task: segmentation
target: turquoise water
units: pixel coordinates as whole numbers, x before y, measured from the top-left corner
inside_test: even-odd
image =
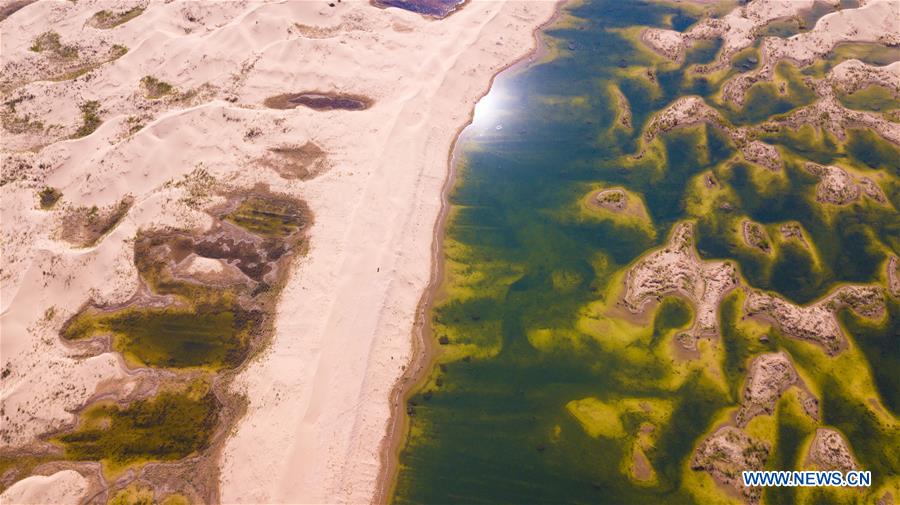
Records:
[[[645,252],[662,244],[674,223],[695,218],[700,256],[735,260],[750,286],[774,291],[799,304],[818,299],[842,282],[880,282],[887,253],[899,247],[900,221],[895,210],[866,203],[826,213],[809,197],[816,181],[801,168],[804,159],[843,163],[885,173],[884,190],[897,203],[895,148],[864,132],[854,132],[847,141],[797,133],[774,133],[763,140],[781,145],[788,158],[785,173],[759,189],[757,169],[732,158],[737,151],[719,130],[703,126],[676,130],[661,137],[662,157],[650,152],[637,162],[627,157],[638,149],[639,131],[652,114],[683,94],[700,94],[736,124],[752,124],[811,102],[813,96],[795,70],[787,69],[791,92],[760,113],[753,90],[749,108],[737,110],[717,104],[713,98],[723,82],[692,78],[686,66],[712,60],[718,43],[698,48],[683,67],[659,66],[653,83],[644,76],[659,60],[633,43],[632,26],[688,27],[698,16],[659,4],[594,0],[572,8],[544,35],[552,56],[526,69],[502,75],[476,110],[475,122],[460,138],[458,179],[450,195],[451,213],[445,231],[446,293],[431,311],[435,336],[444,342],[429,381],[409,398],[410,434],[400,456],[400,470],[393,499],[397,503],[701,503],[722,495],[687,467],[693,448],[725,413],[737,406],[748,359],[760,353],[786,348],[823,388],[845,372],[871,377],[862,387],[831,391],[822,403],[826,421],[842,427],[863,461],[878,469],[877,486],[900,469],[895,458],[879,456],[875,445],[897,442],[895,429],[858,398],[880,395],[896,424],[898,346],[887,336],[897,329],[894,322],[858,329],[843,315],[846,325],[867,342],[845,357],[830,362],[817,348],[741,322],[740,298],[727,298],[722,310],[723,338],[691,364],[678,364],[670,345],[674,333],[690,326],[694,311],[686,302],[669,298],[644,321],[616,321],[595,325],[614,301],[617,275]],[[650,221],[643,224],[588,216],[578,202],[594,188],[618,185],[643,198]],[[799,221],[814,247],[780,243],[771,257],[755,253],[736,241],[735,224],[746,217],[774,228],[783,221]],[[622,407],[620,436],[591,436],[567,407],[570,402],[589,397],[614,406],[636,401],[664,406],[650,414]],[[768,424],[774,449],[769,468],[794,466],[808,432],[787,407]],[[657,478],[649,484],[633,481],[626,470],[639,426],[654,423],[653,444],[644,450]],[[610,85],[616,85],[630,102],[634,131],[615,126],[616,108]],[[693,179],[704,173],[712,174],[724,188],[712,207],[697,206],[711,197],[699,193]],[[791,503],[794,495],[774,493],[765,497],[775,503]],[[865,358],[884,365],[883,371],[868,375]],[[768,345],[758,342],[759,331],[773,335]],[[850,427],[857,417],[872,421]]]

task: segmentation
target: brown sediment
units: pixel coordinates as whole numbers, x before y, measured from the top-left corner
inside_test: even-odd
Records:
[[[812,394],[799,374],[790,358],[783,350],[776,353],[760,354],[751,361],[745,380],[740,408],[734,418],[737,426],[743,428],[757,415],[772,415],[775,410],[776,403],[789,388],[795,387],[799,390],[800,400],[805,413],[815,420],[819,419],[819,403],[817,398]]]
[[[742,430],[733,426],[723,426],[704,439],[695,450],[690,461],[690,468],[695,471],[705,471],[719,484],[752,504],[758,503],[761,495],[761,488],[742,486],[738,476],[740,471],[747,470],[759,470],[763,469],[770,453],[770,446],[767,442],[755,439],[750,436]]]
[[[693,221],[681,221],[674,226],[665,246],[644,255],[628,268],[625,280],[625,288],[618,303],[631,312],[638,313],[644,311],[647,304],[672,295],[682,296],[691,303],[695,310],[694,324],[689,331],[679,333],[676,340],[688,350],[695,350],[698,338],[715,338],[719,337],[718,308],[724,296],[741,283],[735,265],[729,261],[702,261],[696,250]]]
[[[837,313],[845,306],[860,316],[873,320],[880,320],[885,314],[884,300],[881,288],[876,285],[844,285],[816,302],[806,305],[796,305],[776,295],[756,290],[749,290],[743,309],[746,316],[776,326],[789,337],[811,342],[821,347],[830,357],[839,354],[847,347],[847,338],[837,319]]]
[[[374,102],[371,98],[361,95],[316,91],[307,91],[295,93],[289,93],[273,96],[264,100],[263,104],[268,108],[284,110],[293,109],[301,105],[318,111],[331,110],[348,110],[355,111],[368,109]]]
[[[846,205],[859,200],[862,195],[883,205],[887,205],[887,199],[879,185],[869,177],[855,177],[843,169],[837,166],[825,166],[810,162],[804,164],[805,170],[819,178],[819,182],[816,186],[816,200],[821,203],[826,203],[836,205]]]
[[[817,429],[807,454],[807,464],[814,464],[818,469],[827,471],[838,470],[845,472],[858,469],[859,465],[856,460],[845,437],[837,429],[824,427]]]
[[[291,179],[308,180],[322,174],[330,167],[326,153],[320,146],[308,140],[304,145],[289,145],[269,148],[270,155],[261,160],[261,164],[273,169],[284,179]]]
[[[101,209],[95,206],[90,208],[82,207],[71,209],[63,216],[60,237],[65,241],[79,247],[89,247],[93,245],[101,238],[113,230],[127,213],[134,201],[134,197],[126,196],[118,203]]]
[[[474,105],[469,112],[468,122],[458,128],[447,157],[448,168],[441,193],[441,207],[434,227],[431,251],[431,269],[429,281],[417,306],[412,332],[412,346],[410,362],[396,381],[389,395],[389,406],[391,413],[386,432],[379,449],[380,468],[372,504],[385,505],[390,502],[399,469],[399,454],[409,428],[405,405],[409,397],[426,379],[436,357],[436,349],[429,316],[435,301],[443,289],[444,269],[443,242],[445,225],[450,211],[449,195],[456,181],[457,151],[461,134],[474,120]],[[562,5],[570,0],[556,0],[556,7],[552,16],[532,31],[532,47],[527,53],[513,62],[499,69],[491,78],[481,98],[488,94],[501,74],[530,66],[544,54],[546,47],[538,34],[559,18]]]
[[[632,464],[633,478],[638,481],[644,482],[652,480],[653,472],[651,465],[640,444],[636,441],[634,441],[632,449]]]
[[[749,246],[757,249],[766,254],[771,253],[771,247],[769,237],[763,225],[745,218],[741,223],[743,240]]]
[[[632,131],[632,113],[630,103],[628,99],[617,85],[610,85],[610,92],[613,96],[616,108],[616,118],[613,125],[620,125],[628,131]]]
[[[610,210],[614,212],[621,212],[625,211],[629,203],[629,199],[627,194],[623,189],[617,188],[609,188],[596,191],[590,196],[588,201],[589,205]]]
[[[13,0],[13,1],[0,8],[0,21],[4,20],[14,13],[32,3],[37,0]]]
[[[808,245],[803,230],[802,225],[796,221],[791,221],[781,225],[779,229],[784,240],[794,239],[798,241],[808,248]]]
[[[900,297],[900,258],[892,254],[886,265],[886,271],[888,292],[895,297]]]

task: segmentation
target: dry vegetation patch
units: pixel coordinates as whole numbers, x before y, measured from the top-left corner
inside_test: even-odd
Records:
[[[141,79],[141,83],[144,89],[146,98],[151,99],[158,99],[165,95],[172,93],[174,89],[172,85],[166,82],[160,80],[152,76],[148,75]]]
[[[24,101],[33,99],[35,95],[29,94],[25,94],[8,100],[4,102],[4,107],[0,115],[0,119],[3,129],[10,133],[15,134],[36,133],[44,130],[44,123],[38,119],[32,119],[30,114],[21,115],[17,113],[17,106]]]
[[[102,29],[110,29],[125,23],[138,16],[145,10],[145,6],[136,6],[126,10],[118,11],[101,10],[94,14],[88,22],[92,26]]]
[[[72,59],[78,57],[78,48],[73,45],[62,44],[59,34],[53,31],[47,31],[37,36],[30,47],[31,51],[40,53],[44,52],[48,52],[57,57],[64,59]]]
[[[102,120],[99,115],[100,111],[100,105],[98,101],[89,101],[82,104],[80,107],[82,115],[82,124],[71,137],[74,138],[80,138],[91,134],[102,124]]]
[[[264,165],[274,170],[283,178],[304,180],[311,179],[325,172],[330,166],[325,151],[313,142],[308,141],[302,145],[292,145],[277,147],[269,149],[270,155],[261,160]]]
[[[276,109],[292,109],[302,105],[317,110],[361,110],[368,109],[374,103],[372,99],[361,95],[331,93],[327,92],[309,91],[311,92],[289,93],[269,97],[264,102],[265,107]]]
[[[79,247],[89,247],[93,245],[102,237],[112,230],[121,220],[129,210],[134,201],[134,197],[126,196],[118,203],[102,208],[96,206],[88,207],[81,207],[70,209],[63,217],[62,221],[61,238],[67,242]]]

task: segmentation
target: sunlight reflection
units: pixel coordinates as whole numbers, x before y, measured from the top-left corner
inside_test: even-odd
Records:
[[[475,106],[472,126],[474,130],[481,131],[492,129],[500,130],[503,126],[500,120],[502,115],[503,102],[508,98],[502,88],[495,83],[488,94],[483,97],[477,102]]]

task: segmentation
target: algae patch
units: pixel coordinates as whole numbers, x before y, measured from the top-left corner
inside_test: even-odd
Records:
[[[72,432],[60,436],[56,439],[63,445],[67,459],[82,461],[101,461],[106,468],[113,470],[148,461],[170,461],[184,458],[206,448],[216,424],[218,404],[212,392],[191,393],[165,391],[150,399],[139,400],[125,407],[112,404],[95,404],[82,413],[80,425]]]

